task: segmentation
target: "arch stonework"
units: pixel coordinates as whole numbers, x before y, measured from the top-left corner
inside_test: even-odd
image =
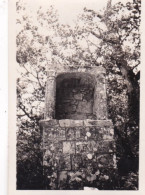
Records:
[[[70,189],[72,180],[71,176],[77,172],[85,176],[82,178],[82,184],[76,189],[82,189],[84,185],[88,182],[87,180],[89,172],[94,176],[94,181],[104,182],[105,180],[101,180],[103,174],[107,181],[111,177],[112,171],[116,170],[114,131],[112,121],[108,119],[106,89],[106,82],[105,78],[106,72],[103,67],[93,67],[85,68],[83,67],[77,68],[64,67],[60,69],[48,71],[47,78],[45,101],[45,118],[39,122],[43,132],[43,161],[45,181],[45,188],[49,190],[51,182],[53,184],[51,189]],[[88,92],[88,94],[93,93],[91,103],[87,102],[84,94]],[[64,102],[72,106],[66,111],[67,106],[62,107],[62,103],[64,106]],[[65,91],[67,92],[72,94],[67,97],[63,97]],[[77,110],[76,106],[71,105],[73,101],[81,108]],[[54,180],[50,182],[50,178],[54,178]],[[56,102],[61,98],[63,101]],[[53,168],[49,173],[50,167]],[[60,106],[61,112],[58,111]],[[61,97],[57,97],[60,93]],[[89,183],[93,183],[91,179]],[[93,90],[90,92],[90,87]],[[55,177],[50,177],[55,174]],[[88,108],[90,110],[86,112]],[[71,114],[68,113],[70,110]],[[66,114],[62,114],[66,112]]]

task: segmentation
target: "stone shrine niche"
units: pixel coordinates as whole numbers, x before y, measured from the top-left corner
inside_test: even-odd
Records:
[[[92,75],[85,73],[69,73],[65,74],[60,74],[56,79],[56,97],[55,114],[55,118],[58,119],[72,119],[76,120],[91,119],[95,119],[95,117],[93,114],[94,94],[95,83],[95,79]]]
[[[109,186],[112,184],[107,182],[113,182],[112,177],[116,171],[116,161],[114,132],[114,128],[112,122],[108,117],[107,111],[105,69],[102,67],[92,67],[87,68],[83,67],[76,68],[68,67],[62,67],[59,69],[48,71],[48,76],[46,85],[45,104],[45,119],[40,121],[40,127],[43,133],[43,163],[44,185],[44,189],[59,190],[82,190],[87,185],[91,186],[95,185],[98,189],[102,186]],[[79,179],[79,184],[74,180],[74,176]]]
[[[105,69],[102,67],[80,68],[76,70],[77,69],[66,67],[59,70],[52,70],[48,72],[48,77],[46,86],[45,105],[45,118],[52,119],[72,119],[76,120],[80,119],[94,119],[103,120],[107,119],[108,114],[107,113],[106,91],[105,74]]]

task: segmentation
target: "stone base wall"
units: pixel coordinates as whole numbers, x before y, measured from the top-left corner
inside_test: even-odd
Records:
[[[54,120],[44,120],[40,121],[40,126],[43,131],[43,160],[45,183],[45,189],[50,189],[54,190],[59,189],[83,189],[84,186],[95,186],[103,185],[103,182],[111,182],[110,176],[115,172],[116,166],[114,134],[113,126],[111,120],[71,120],[67,119],[61,120]],[[99,180],[101,183],[100,185]]]

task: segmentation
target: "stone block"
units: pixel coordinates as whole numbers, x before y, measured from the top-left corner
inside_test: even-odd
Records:
[[[59,141],[53,145],[55,145],[55,152],[54,153],[58,156],[62,155],[63,151],[63,141]]]
[[[58,131],[54,129],[55,130],[49,130],[48,132],[47,139],[52,140],[54,140],[58,138],[59,136],[59,131]]]
[[[94,126],[86,126],[88,127],[84,127],[85,139],[86,140],[93,140],[91,139],[96,140],[102,140],[103,139],[103,135],[104,131],[103,133],[103,128],[101,129],[100,127]]]
[[[81,140],[79,141],[84,140],[85,140],[86,132],[84,127],[77,127],[75,128],[76,140]]]
[[[74,154],[75,152],[75,142],[73,141],[63,141],[63,153],[66,154],[66,153],[69,154]]]
[[[54,128],[53,126],[52,128],[48,128],[44,129],[43,134],[44,143],[45,141],[46,143],[49,139],[50,141],[53,140],[58,140],[58,141],[62,140],[66,140],[65,131],[65,129],[64,128],[56,127]]]
[[[63,154],[60,156],[59,165],[59,170],[71,170],[71,161],[70,154]]]
[[[87,124],[86,128],[84,128],[85,133],[86,131],[86,136],[87,140],[95,139],[98,140],[113,140],[114,138],[114,131],[112,127],[107,127],[102,125],[102,128],[101,125],[97,125],[97,121],[95,121],[96,125],[97,126],[93,125],[93,126]]]
[[[98,145],[96,141],[92,140],[91,140],[87,142],[87,148],[86,152],[89,153],[93,153],[97,152],[98,148]]]
[[[103,135],[103,139],[106,140],[113,140],[114,138],[114,129],[111,128],[113,127],[107,127],[103,128],[103,133],[104,131]]]
[[[100,120],[106,120],[108,118],[107,109],[105,108],[107,108],[106,104],[106,100],[101,99],[100,101],[100,105],[99,110],[97,114],[97,119]]]
[[[96,154],[101,153],[111,153],[115,152],[115,145],[114,141],[107,141],[103,140],[99,141],[93,140],[89,140],[87,143],[87,148],[86,152],[92,152]]]
[[[81,168],[83,168],[83,163],[81,154],[75,154],[77,155],[73,155],[72,158],[72,170],[77,170]]]
[[[87,170],[91,171],[92,170],[96,170],[97,168],[97,164],[96,155],[92,152],[86,152],[82,154],[83,165],[83,169],[84,168]]]
[[[58,126],[58,120],[54,119],[47,119],[49,120],[45,119],[47,120],[42,120],[40,121],[40,125],[44,128],[48,128],[54,126]]]
[[[70,113],[75,112],[77,107],[75,107],[77,106],[70,103],[72,102],[65,104],[65,106],[62,106],[62,111],[66,113]]]
[[[83,121],[81,120],[72,120],[71,123],[72,126],[76,127],[83,126]]]
[[[62,127],[70,127],[70,120],[68,119],[61,119],[63,120],[59,120],[59,125]]]
[[[57,129],[59,130],[59,135],[58,140],[66,140],[66,132],[64,128]]]
[[[53,140],[53,141],[48,140],[47,143],[45,143],[43,144],[45,152],[44,151],[44,155],[50,156],[53,155],[58,156],[62,155],[63,151],[63,145],[62,141],[57,141]]]
[[[88,119],[84,120],[84,125],[87,126],[91,126],[104,127],[113,127],[112,121],[110,120],[95,120]]]
[[[98,125],[98,121],[97,120],[93,120],[87,119],[85,120],[84,121],[84,125],[87,126],[97,126]]]
[[[104,140],[100,140],[102,141],[98,141],[97,144],[97,149],[96,153],[110,153],[115,152],[115,142],[114,141],[110,141],[106,140],[108,141]]]
[[[100,131],[98,130],[100,129],[94,126],[89,126],[91,127],[86,127],[85,130],[85,132],[87,140],[96,139],[97,140],[98,139],[102,139],[102,135]]]
[[[92,113],[93,112],[92,108],[93,110],[93,107],[91,103],[86,101],[83,101],[79,102],[77,109],[77,112],[84,113]]]
[[[69,140],[75,140],[75,132],[74,128],[66,128],[66,139]]]
[[[98,126],[103,127],[109,127],[109,128],[113,127],[113,124],[111,120],[97,120]]]
[[[62,119],[64,120],[59,120],[59,125],[62,127],[70,127],[83,126],[83,121],[81,120],[74,120],[66,119]]]
[[[85,141],[76,141],[76,153],[78,154],[85,153],[87,149],[87,144],[89,144]]]

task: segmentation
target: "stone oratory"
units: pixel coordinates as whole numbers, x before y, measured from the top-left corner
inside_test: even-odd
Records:
[[[45,189],[59,190],[76,189],[83,189],[84,186],[96,186],[103,182],[108,182],[112,174],[116,169],[116,160],[115,149],[114,130],[112,121],[108,119],[106,91],[106,83],[105,78],[106,72],[104,68],[100,66],[93,67],[81,67],[77,68],[73,67],[63,67],[60,69],[49,70],[47,76],[45,104],[45,118],[39,122],[43,133],[43,163],[44,185]]]

